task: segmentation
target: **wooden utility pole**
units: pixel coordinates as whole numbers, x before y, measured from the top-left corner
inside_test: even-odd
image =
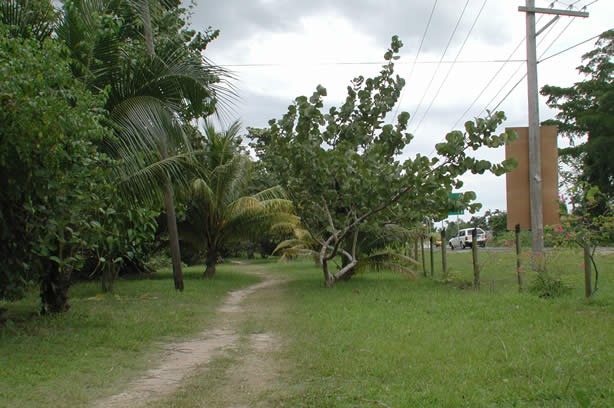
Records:
[[[588,13],[570,10],[558,10],[547,8],[535,8],[535,0],[526,0],[526,7],[519,6],[518,10],[526,13],[526,38],[527,62],[528,109],[529,124],[528,128],[529,160],[529,183],[532,241],[532,249],[533,253],[542,252],[544,248],[543,235],[543,205],[542,200],[541,151],[538,92],[536,42],[536,38],[539,33],[536,34],[535,13],[554,14],[556,19],[561,15],[577,17],[588,17]]]

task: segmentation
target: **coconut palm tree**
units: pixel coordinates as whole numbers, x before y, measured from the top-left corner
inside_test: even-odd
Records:
[[[145,0],[121,3],[105,0],[76,0],[65,3],[62,22],[57,30],[58,37],[66,43],[74,58],[73,71],[94,93],[106,89],[109,115],[118,137],[108,143],[108,150],[124,164],[116,170],[123,191],[140,199],[163,199],[166,212],[175,288],[183,291],[183,280],[178,235],[173,196],[173,183],[186,183],[190,178],[189,165],[194,162],[190,144],[183,131],[186,120],[211,113],[217,102],[232,99],[234,94],[228,83],[230,76],[228,72],[210,63],[187,46],[156,53],[152,28],[152,6]],[[101,19],[97,16],[112,15],[119,8],[127,6],[142,21],[146,52],[125,46],[129,41],[121,37],[126,28],[112,19]],[[153,10],[159,13],[164,13],[164,4],[151,3],[157,5]],[[136,44],[142,43],[138,36],[131,39]]]
[[[222,251],[231,245],[254,237],[263,231],[278,230],[284,225],[296,224],[299,218],[292,214],[292,203],[288,200],[280,187],[273,187],[251,195],[246,194],[250,179],[251,162],[247,156],[238,151],[238,139],[239,123],[235,122],[227,131],[218,133],[211,124],[205,127],[204,176],[193,180],[187,194],[189,200],[187,222],[180,224],[181,238],[196,247],[203,248],[206,252],[206,263],[205,278],[214,276],[217,263]]]

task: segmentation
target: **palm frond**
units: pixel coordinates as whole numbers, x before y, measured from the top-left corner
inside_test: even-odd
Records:
[[[191,147],[183,128],[174,114],[167,106],[158,99],[150,96],[139,96],[127,99],[118,104],[111,113],[111,117],[118,127],[126,148],[136,153],[150,150],[170,152],[174,149],[190,151]]]
[[[156,202],[160,201],[163,193],[161,187],[169,178],[173,180],[173,184],[177,187],[188,187],[190,180],[190,169],[194,164],[191,153],[184,153],[169,157],[165,159],[150,160],[149,163],[142,163],[142,167],[135,166],[135,160],[121,161],[115,169],[120,190],[123,195],[138,200],[144,200],[150,202]]]
[[[284,220],[284,221],[273,224],[270,229],[270,232],[276,235],[285,235],[293,233],[297,227],[300,222],[300,217],[294,215],[290,215],[288,220]]]
[[[415,279],[417,275],[416,270],[411,267],[413,266],[418,267],[420,264],[411,258],[395,252],[387,251],[379,251],[359,260],[355,268],[357,273],[363,273],[369,271],[378,271],[387,270],[402,274],[411,279]]]
[[[35,3],[28,0],[3,0],[0,4],[0,21],[9,27],[9,35],[14,37],[33,38],[40,42],[50,37],[54,30],[55,17],[55,13],[50,2],[39,2]]]
[[[308,257],[313,258],[318,256],[317,252],[307,249],[294,248],[296,249],[289,249],[285,251],[279,259],[279,262],[284,262],[297,257]]]
[[[256,199],[263,201],[268,201],[278,199],[287,199],[287,195],[285,191],[281,186],[278,185],[261,191],[253,195]]]

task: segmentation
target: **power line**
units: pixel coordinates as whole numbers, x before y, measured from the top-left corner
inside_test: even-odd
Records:
[[[540,63],[568,51],[594,39],[600,36],[597,35],[585,40],[554,54],[544,58],[542,58],[554,44],[562,35],[566,31],[576,18],[577,17],[573,17],[569,22],[557,36],[548,46],[541,55],[537,63]],[[501,100],[491,111],[496,111],[498,108],[524,79],[528,75],[525,73],[519,80],[507,93]],[[594,0],[594,1],[582,7],[585,11],[587,7],[595,3],[600,0]],[[494,98],[486,105],[487,107],[493,102]],[[579,2],[579,0],[570,5],[570,7]],[[502,87],[504,87],[510,82],[509,81]],[[485,108],[482,112],[484,112]]]
[[[233,64],[217,64],[218,66],[226,68],[244,68],[289,67],[293,67],[300,66],[304,67],[315,66],[342,66],[347,65],[351,66],[356,65],[381,65],[387,63],[384,61],[364,61],[360,62],[341,61],[337,62],[302,63],[255,63]],[[459,60],[461,61],[447,60],[442,61],[430,60],[418,61],[414,64],[424,65],[435,64],[479,64],[509,62],[524,62],[524,59],[505,60],[501,59],[473,59],[469,60]],[[395,65],[406,65],[411,63],[395,62]]]
[[[446,46],[440,59],[442,62],[459,26],[463,16],[467,8],[468,4],[470,0],[467,0],[453,30]],[[424,92],[413,115],[410,118],[408,125],[413,121],[413,119],[419,110],[423,102],[425,97],[433,82],[440,68],[441,64],[438,64],[432,75],[431,79]]]
[[[574,16],[558,35],[550,44],[544,51],[538,60],[542,58],[544,54],[548,52],[548,51],[552,46],[561,36],[569,27],[575,20],[577,18],[575,17]],[[526,72],[521,79],[516,83],[504,97],[492,110],[492,111],[496,111],[499,107],[515,89],[524,79],[527,75]]]
[[[468,107],[455,122],[452,127],[452,129],[456,128],[459,123],[471,110],[487,89],[491,86],[494,81],[499,75],[508,63],[512,61],[512,57],[526,40],[526,35],[517,45],[500,67],[481,90]],[[543,14],[537,19],[537,24],[542,20]],[[551,3],[550,8],[554,7],[554,3]],[[521,61],[526,62],[526,59]]]
[[[481,115],[486,111],[488,106],[489,106],[498,98],[500,94],[507,86],[520,70],[523,66],[523,64],[520,64],[503,85],[499,89],[496,94],[492,97],[482,110],[477,116]],[[546,39],[550,34],[559,21],[557,15],[556,20],[553,24],[549,26],[546,32],[541,38],[537,46],[541,45]],[[521,80],[526,76],[526,72]],[[514,85],[514,89],[515,88],[518,84]],[[526,62],[526,60],[522,62]]]
[[[485,7],[488,0],[484,0],[481,7],[478,12],[459,50],[454,59],[454,61],[448,70],[444,78],[431,101],[428,107],[422,117],[420,121],[414,131],[416,133],[427,116],[432,106],[446,82],[455,64],[463,50],[465,46]]]
[[[569,7],[572,6],[568,3],[558,0],[555,1],[562,4],[565,6]]]
[[[553,58],[566,52],[577,47],[597,38],[602,34],[598,34],[594,36],[576,44],[556,53],[542,59],[537,62],[540,63],[549,59]]]
[[[419,57],[429,28],[437,5],[438,0],[435,0],[432,9],[426,26],[417,52],[414,60],[412,66],[410,73],[405,85],[402,90],[395,112],[391,120],[394,121],[394,118],[396,118],[403,99],[404,93],[407,86],[412,76]]]
[[[473,107],[475,104],[481,97],[484,93],[490,86],[501,72],[506,65],[511,61],[511,58],[525,41],[524,37],[518,44],[509,56],[507,60],[505,60],[501,66],[477,95],[469,106],[456,121],[451,128],[454,129],[458,124]],[[522,62],[526,62],[523,59]]]

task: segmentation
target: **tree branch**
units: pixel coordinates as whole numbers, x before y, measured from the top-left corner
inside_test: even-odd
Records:
[[[331,214],[327,205],[326,201],[322,195],[321,194],[321,199],[323,203],[326,214],[330,225],[332,230],[333,235],[335,236],[337,235],[337,231],[334,224]]]

